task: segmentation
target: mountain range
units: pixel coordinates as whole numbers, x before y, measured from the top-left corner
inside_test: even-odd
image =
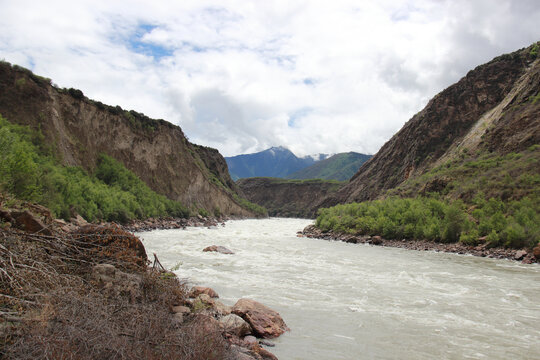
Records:
[[[340,180],[348,180],[370,156],[353,152],[330,155],[326,154],[309,155],[304,157],[298,157],[287,148],[280,146],[255,153],[238,155],[233,157],[225,157],[232,180],[237,180],[242,178],[259,177],[268,177],[292,179],[311,179]]]
[[[346,153],[339,153],[322,160],[316,162],[312,165],[300,170],[286,176],[287,179],[319,179],[344,181],[348,180],[357,172],[361,165],[370,159],[373,156],[354,152],[348,152]]]

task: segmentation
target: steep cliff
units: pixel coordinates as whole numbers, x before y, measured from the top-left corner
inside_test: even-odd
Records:
[[[91,172],[95,168],[99,154],[104,153],[118,160],[139,177],[155,191],[194,209],[204,209],[210,212],[218,210],[222,214],[251,216],[251,212],[237,202],[236,186],[230,178],[225,161],[217,150],[194,145],[188,141],[179,127],[162,120],[153,120],[140,113],[106,105],[86,98],[81,91],[73,89],[60,89],[52,85],[50,80],[33,74],[27,69],[0,62],[0,114],[12,122],[28,126],[41,132],[64,165],[80,166]]]
[[[538,44],[534,44],[529,47],[510,54],[499,56],[488,63],[477,67],[456,83],[435,96],[424,109],[410,119],[379,151],[376,155],[363,165],[346,186],[319,203],[317,207],[326,207],[341,203],[369,200],[385,195],[389,189],[398,188],[445,164],[458,163],[472,156],[475,161],[482,156],[503,156],[513,151],[521,151],[540,142],[540,60],[538,60]],[[437,179],[430,190],[444,190],[447,184],[461,180],[453,178]],[[453,176],[466,176],[462,173]],[[456,192],[457,197],[464,195]]]
[[[248,200],[266,208],[270,216],[311,218],[315,216],[315,210],[312,206],[327,196],[336,192],[343,183],[338,181],[330,181],[317,179],[307,180],[288,180],[277,178],[263,178],[247,178],[238,180],[237,184]]]

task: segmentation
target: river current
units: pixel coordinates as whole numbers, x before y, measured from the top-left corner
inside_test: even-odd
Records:
[[[216,229],[190,228],[183,230],[162,230],[139,233],[149,255],[155,252],[166,269],[179,265],[175,273],[195,285],[210,286],[218,292],[223,303],[231,306],[241,297],[252,298],[279,312],[291,330],[273,341],[277,346],[269,349],[282,360],[299,359],[540,359],[540,266],[508,261],[432,252],[422,252],[297,237],[295,233],[310,224],[310,219],[272,219],[230,221]],[[234,256],[201,251],[213,244],[224,246],[234,251]]]

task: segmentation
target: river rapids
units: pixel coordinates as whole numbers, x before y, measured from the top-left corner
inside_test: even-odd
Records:
[[[432,252],[423,252],[296,237],[296,232],[313,222],[307,219],[272,219],[228,221],[226,226],[211,229],[198,227],[184,230],[161,230],[139,233],[149,255],[155,252],[166,269],[176,267],[175,274],[195,285],[209,286],[217,291],[223,304],[232,305],[241,297],[252,298],[279,312],[291,330],[273,341],[277,346],[269,349],[282,360],[299,359],[540,359],[540,266],[508,261]],[[234,256],[201,251],[213,244],[224,246],[234,251]]]

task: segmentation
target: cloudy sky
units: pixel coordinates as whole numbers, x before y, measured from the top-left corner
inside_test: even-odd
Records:
[[[351,151],[374,153],[415,113],[433,96],[465,75],[467,71],[503,53],[513,51],[540,40],[540,2],[536,0],[431,0],[409,1],[313,0],[261,1],[233,0],[131,1],[109,0],[48,1],[0,0],[0,59],[30,68],[37,74],[51,78],[58,86],[79,88],[90,98],[179,124],[192,142],[217,148],[226,156],[258,151],[283,144],[298,155]]]

